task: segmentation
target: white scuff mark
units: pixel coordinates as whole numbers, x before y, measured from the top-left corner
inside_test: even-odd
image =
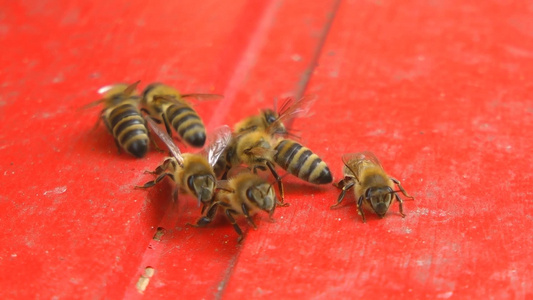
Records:
[[[293,54],[291,57],[291,58],[293,61],[297,61],[297,62],[302,60],[302,56],[298,54]]]
[[[417,208],[415,212],[416,213],[422,215],[428,215],[429,213],[429,209],[425,208]]]
[[[144,274],[141,275],[137,283],[136,282],[136,287],[139,293],[143,294],[147,287],[150,281],[150,278],[154,275],[155,271],[155,269],[151,267],[146,267],[144,271]]]
[[[53,194],[57,195],[65,193],[67,191],[67,187],[65,186],[59,186],[61,187],[57,187],[52,190],[46,191],[42,194],[44,195]]]
[[[446,299],[449,298],[453,295],[453,291],[451,291],[447,292],[441,293],[437,295],[437,298],[444,299],[442,298]]]

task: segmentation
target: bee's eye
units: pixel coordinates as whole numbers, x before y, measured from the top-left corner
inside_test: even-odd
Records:
[[[276,117],[274,115],[270,114],[266,116],[266,119],[269,124],[270,124],[276,121]]]
[[[254,191],[250,188],[249,188],[246,193],[248,199],[250,200],[254,200],[255,198],[253,192]]]
[[[368,188],[365,193],[365,197],[368,199],[370,199],[370,195],[372,191],[371,192],[372,188]]]
[[[194,176],[190,176],[187,181],[187,184],[188,186],[191,191],[195,191],[194,178]]]

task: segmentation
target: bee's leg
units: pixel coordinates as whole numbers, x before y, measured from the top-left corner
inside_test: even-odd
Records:
[[[233,226],[235,230],[239,236],[237,241],[240,242],[242,241],[243,237],[243,233],[242,231],[236,222],[231,212],[236,213],[235,211],[228,209],[226,211],[226,215],[228,219]]]
[[[158,124],[161,124],[162,122],[162,121],[154,117],[150,114],[149,110],[145,109],[146,108],[141,108],[140,111],[146,115],[142,116],[146,119],[146,118],[150,118],[153,121]]]
[[[275,168],[272,162],[268,161],[267,160],[266,164],[269,169],[278,183],[278,187],[279,189],[281,202],[280,206],[286,206],[291,205],[288,203],[284,203],[284,190],[281,177],[275,170]]]
[[[210,223],[213,219],[217,211],[218,207],[220,203],[218,202],[214,202],[214,203],[210,205],[209,209],[206,215],[200,218],[196,223],[196,224],[187,223],[186,225],[189,225],[195,227],[203,227]]]
[[[155,180],[147,182],[142,186],[135,186],[135,188],[148,188],[153,186],[159,182],[166,176],[170,177],[173,181],[174,179],[174,175],[171,173],[166,172],[161,174],[155,179]]]
[[[96,122],[95,124],[91,130],[91,132],[96,130],[99,126],[100,122],[102,121],[103,117],[99,117]]]
[[[401,184],[399,180],[395,179],[396,178],[389,177],[399,188],[400,190],[407,198],[414,199],[414,197],[409,195],[405,190]]]
[[[339,184],[343,183],[342,188],[342,190],[337,200],[337,203],[331,206],[330,209],[332,209],[338,206],[343,200],[345,196],[347,190],[351,189],[355,184],[355,181],[353,180],[347,181],[346,182],[344,178]]]
[[[168,120],[165,113],[162,113],[161,116],[166,129],[168,134],[172,137],[172,132],[169,121]]]
[[[140,112],[145,114],[143,115],[141,114],[143,117],[144,118],[150,117],[150,112],[145,108],[140,108]],[[154,121],[156,120],[154,119],[153,119]]]
[[[157,144],[154,139],[150,138],[151,141],[153,145],[157,152],[162,153],[165,151],[161,149]]]
[[[253,229],[257,229],[257,227],[253,220],[249,214],[248,208],[246,204],[244,202],[241,206],[242,211],[245,216],[250,224],[255,228]]]
[[[405,218],[406,215],[404,214],[403,209],[403,201],[395,192],[394,194],[396,198],[399,203],[399,210],[402,217]]]
[[[365,196],[361,195],[358,200],[357,204],[357,208],[363,220],[363,223],[366,223],[366,220],[365,215],[362,209],[362,206],[364,197]]]
[[[277,205],[274,205],[270,211],[269,212],[269,221],[271,222],[275,222],[275,218],[274,220],[272,216],[274,212]]]
[[[157,167],[154,171],[151,171],[145,170],[144,173],[153,174],[158,175],[167,170],[168,170],[169,165],[171,164],[175,165],[172,167],[176,168],[175,163],[172,158],[166,158],[161,165]]]
[[[344,180],[347,178],[343,178],[343,179],[338,182],[339,183],[334,182],[333,185],[334,186],[340,189],[341,189],[346,185],[346,181]]]

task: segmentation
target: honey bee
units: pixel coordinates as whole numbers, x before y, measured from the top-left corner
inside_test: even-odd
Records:
[[[246,132],[236,136],[228,148],[225,159],[229,168],[243,164],[251,167],[255,173],[257,169],[264,170],[268,168],[276,180],[280,193],[281,203],[284,203],[284,189],[281,177],[275,169],[275,163],[283,169],[303,180],[315,184],[324,184],[331,183],[333,179],[331,173],[327,164],[309,149],[295,141],[288,139],[281,138],[277,139],[271,133],[264,131],[258,130],[256,131]]]
[[[332,182],[331,172],[326,164],[315,154],[310,150],[294,140],[282,138],[289,134],[287,130],[287,123],[299,115],[306,114],[311,103],[315,100],[316,96],[305,96],[298,99],[287,97],[278,111],[269,109],[263,110],[260,114],[248,117],[235,125],[234,130],[234,138],[226,150],[226,154],[217,162],[217,176],[224,178],[223,174],[232,168],[242,164],[252,167],[253,171],[269,169],[277,181],[280,194],[281,203],[284,203],[284,190],[281,178],[275,169],[275,164],[299,178],[314,184],[324,184]]]
[[[306,95],[298,99],[291,97],[286,97],[280,107],[276,112],[277,102],[276,100],[274,104],[274,110],[270,109],[264,109],[259,114],[248,117],[234,125],[234,132],[239,133],[247,131],[263,130],[264,131],[268,129],[271,133],[282,135],[286,135],[288,134],[286,122],[289,122],[293,119],[298,116],[307,114],[312,103],[317,98],[313,95]]]
[[[242,160],[246,163],[246,159],[239,160],[236,151],[237,144],[247,144],[249,140],[256,138],[260,140],[266,140],[270,138],[264,134],[256,134],[240,140],[240,138],[249,133],[257,131],[262,132],[268,132],[272,139],[273,135],[280,136],[284,136],[288,134],[284,121],[288,121],[297,116],[307,112],[311,102],[316,98],[313,96],[305,96],[298,99],[291,97],[286,98],[279,109],[277,109],[277,98],[274,102],[274,109],[263,109],[259,114],[248,117],[237,123],[234,127],[235,137],[230,145],[226,150],[226,155],[223,155],[217,163],[216,167],[219,178],[224,178],[226,173],[235,163],[240,164]]]
[[[188,194],[196,198],[202,205],[202,214],[205,209],[212,201],[216,186],[216,179],[213,166],[224,151],[231,137],[231,130],[227,125],[219,128],[215,131],[213,140],[205,149],[202,153],[186,153],[182,154],[179,149],[173,142],[171,137],[157,126],[153,120],[147,119],[149,125],[152,130],[164,143],[169,149],[173,156],[166,158],[161,165],[156,168],[153,172],[146,172],[156,175],[156,179],[145,183],[143,186],[136,186],[136,188],[148,188],[153,186],[165,178],[168,177],[176,183],[176,187],[173,192],[173,198],[176,200],[178,196],[178,187]]]
[[[104,98],[85,105],[82,109],[90,108],[104,102],[104,108],[101,113],[101,119],[105,124],[108,130],[113,136],[117,147],[120,153],[121,148],[138,158],[144,157],[148,149],[149,133],[144,120],[138,107],[140,97],[136,91],[139,80],[131,85],[125,84],[118,84],[102,87],[99,92]]]
[[[344,198],[347,190],[354,188],[355,197],[357,200],[357,210],[362,217],[363,222],[367,222],[362,208],[373,210],[380,218],[384,217],[393,200],[396,199],[399,203],[399,210],[402,217],[406,217],[403,211],[403,200],[397,195],[400,191],[406,198],[415,199],[407,193],[398,180],[388,176],[377,157],[372,152],[361,152],[359,153],[345,154],[342,158],[344,165],[343,171],[345,178],[336,185],[342,189],[336,204],[330,207],[335,208],[340,204]],[[395,183],[400,190],[394,190]]]
[[[153,83],[144,88],[142,100],[142,104],[149,112],[153,116],[162,119],[168,134],[172,136],[171,127],[177,132],[180,138],[193,147],[201,147],[205,144],[206,138],[206,133],[204,123],[197,113],[184,99],[189,97],[198,98],[214,99],[223,97],[221,95],[211,94],[181,94],[174,88],[161,83]]]
[[[214,200],[210,205],[205,216],[200,218],[195,225],[189,224],[199,228],[211,223],[219,207],[223,209],[226,216],[229,221],[233,226],[238,235],[238,243],[243,239],[243,232],[237,223],[234,217],[240,215],[244,215],[250,224],[257,230],[257,226],[251,217],[261,210],[268,212],[271,220],[276,207],[277,200],[275,192],[271,184],[261,177],[248,171],[247,173],[241,173],[231,178],[227,181],[223,181],[219,182],[219,186]],[[223,182],[227,184],[221,186]]]

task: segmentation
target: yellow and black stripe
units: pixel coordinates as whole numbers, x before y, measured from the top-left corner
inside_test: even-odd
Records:
[[[288,139],[282,139],[275,148],[276,152],[274,159],[276,163],[285,170],[301,179],[314,184],[327,184],[333,181],[332,175],[326,163],[310,150],[295,141]]]
[[[118,105],[108,108],[104,114],[104,120],[109,130],[113,135],[118,146],[119,146],[129,153],[139,158],[141,158],[145,156],[147,152],[149,139],[148,132],[145,122],[137,106],[135,101],[125,101]]]
[[[206,134],[205,127],[201,119],[197,113],[183,98],[189,96],[198,95],[200,94],[192,94],[182,95],[174,88],[165,84],[159,83],[152,83],[145,88],[142,96],[143,98],[142,103],[149,108],[150,112],[153,116],[162,118],[169,135],[172,135],[171,128],[173,128],[182,140],[194,147],[200,147],[204,146],[206,139]]]
[[[205,144],[206,138],[206,133],[204,124],[199,116],[191,107],[186,104],[181,105],[179,104],[171,104],[166,107],[165,112],[168,121],[183,140],[192,146],[197,147],[201,147]]]

